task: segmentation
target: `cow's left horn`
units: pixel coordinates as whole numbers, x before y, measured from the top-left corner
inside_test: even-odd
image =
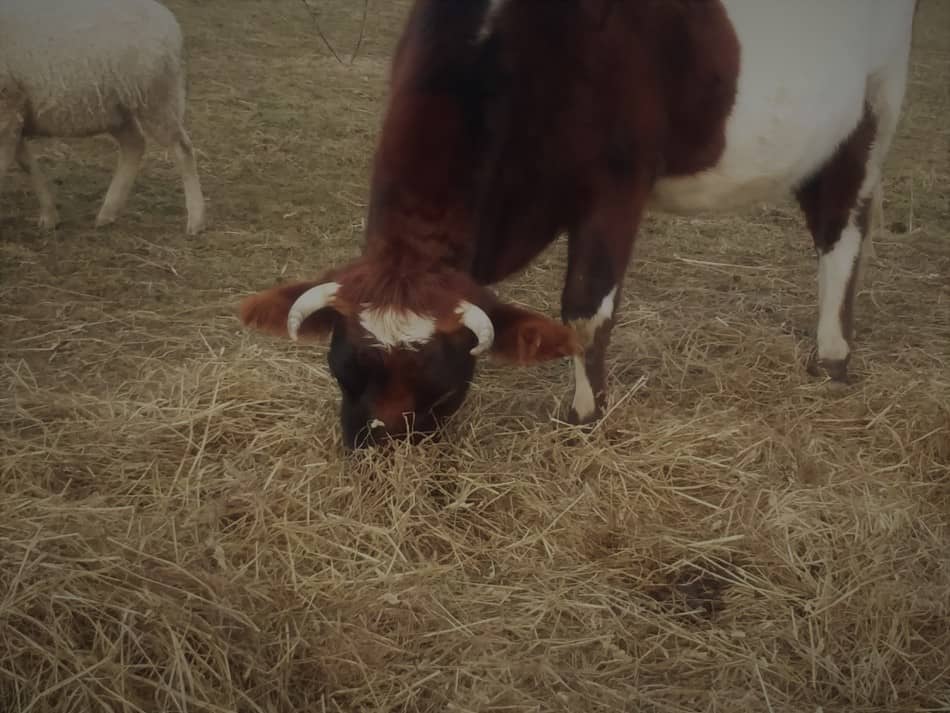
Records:
[[[311,288],[299,296],[288,311],[287,326],[289,336],[296,342],[298,335],[299,327],[306,318],[329,305],[339,289],[341,284],[334,282],[327,282]]]
[[[487,313],[478,306],[463,300],[455,311],[460,315],[462,324],[473,332],[477,339],[477,345],[471,349],[470,354],[477,356],[491,348],[494,340],[494,327]]]

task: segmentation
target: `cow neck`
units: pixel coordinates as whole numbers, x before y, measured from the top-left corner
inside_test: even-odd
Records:
[[[400,271],[435,271],[445,269],[467,272],[474,252],[472,197],[476,192],[477,156],[471,133],[458,102],[446,95],[404,92],[393,99],[383,127],[382,137],[376,154],[368,215],[364,255]]]

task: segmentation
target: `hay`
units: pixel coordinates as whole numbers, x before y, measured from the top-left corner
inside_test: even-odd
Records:
[[[9,711],[863,711],[933,711],[950,709],[950,213],[948,8],[935,0],[922,4],[908,108],[887,177],[887,221],[898,230],[881,237],[859,305],[855,384],[839,389],[805,374],[815,310],[814,265],[801,220],[789,205],[717,221],[651,218],[645,227],[611,355],[612,408],[608,418],[589,435],[556,422],[570,385],[564,364],[518,371],[485,363],[467,407],[442,441],[344,458],[334,411],[337,395],[320,352],[244,334],[232,315],[237,296],[354,253],[365,200],[366,170],[381,107],[387,59],[404,6],[372,5],[361,56],[347,69],[321,51],[298,2],[262,5],[243,0],[225,5],[174,4],[191,46],[191,121],[216,222],[201,240],[180,236],[180,190],[172,163],[153,158],[118,226],[102,233],[88,229],[112,164],[104,144],[56,142],[46,152],[68,224],[52,237],[32,229],[34,206],[22,176],[4,186],[0,272],[0,710]],[[565,257],[560,245],[503,293],[554,314]],[[359,3],[327,3],[339,23],[325,27],[341,47],[359,32]]]

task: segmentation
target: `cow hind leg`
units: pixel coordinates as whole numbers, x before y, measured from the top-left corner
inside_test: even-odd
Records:
[[[869,240],[874,194],[880,179],[878,158],[871,148],[878,136],[876,120],[871,111],[867,110],[860,124],[825,167],[799,190],[797,196],[812,234],[818,256],[818,319],[816,345],[817,359],[809,365],[815,375],[821,366],[834,381],[846,382],[854,328],[854,302],[861,269],[866,260],[861,257]]]
[[[865,186],[865,172],[875,128],[873,116],[867,111],[858,127],[822,170],[800,188],[797,195],[813,237],[818,257],[818,291],[817,364],[810,364],[810,371],[817,373],[816,365],[824,368],[833,380],[847,381],[847,367],[850,356],[853,325],[853,303],[863,244],[868,232],[871,188]]]
[[[819,254],[818,279],[818,294],[819,310],[817,332],[817,353],[818,365],[824,368],[834,381],[846,382],[854,329],[854,303],[862,260],[861,255],[868,236],[868,220],[869,205],[866,198],[862,200],[849,211],[845,226],[834,240],[834,234],[816,238],[816,244]]]
[[[862,257],[874,232],[881,229],[883,194],[881,183],[881,169],[893,140],[905,91],[908,58],[905,52],[879,74],[868,79],[863,117],[853,132],[821,170],[801,187],[797,194],[818,252],[819,312],[817,335],[817,364],[835,381],[846,381],[854,326],[854,299],[861,269],[866,260]]]

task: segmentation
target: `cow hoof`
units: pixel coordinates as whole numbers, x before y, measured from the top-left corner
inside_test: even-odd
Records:
[[[815,377],[821,377],[826,376],[836,383],[845,384],[849,383],[848,367],[850,359],[850,354],[842,359],[820,359],[814,351],[806,363],[806,369],[808,374]]]
[[[834,360],[822,360],[819,362],[821,367],[830,379],[835,382],[842,384],[849,384],[848,367],[849,358]]]
[[[599,407],[595,408],[594,411],[582,417],[578,413],[572,406],[568,412],[565,420],[570,426],[590,428],[603,418],[603,410]]]

